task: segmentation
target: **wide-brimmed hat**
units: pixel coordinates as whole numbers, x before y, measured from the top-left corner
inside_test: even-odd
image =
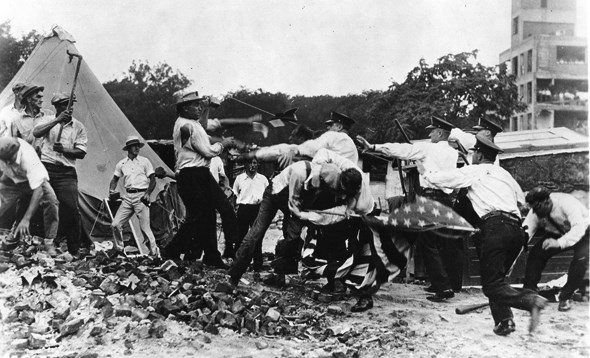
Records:
[[[142,142],[138,136],[132,135],[128,137],[125,144],[125,146],[121,149],[123,150],[127,150],[128,147],[132,145],[139,145],[140,147],[140,148],[144,146],[146,144]]]
[[[54,105],[59,104],[65,102],[67,103],[69,101],[70,95],[69,93],[61,92],[62,93],[57,93],[52,97],[51,102]],[[74,94],[72,97],[72,102],[74,102],[76,101],[76,97]]]
[[[30,85],[25,85],[21,90],[21,98],[22,96],[21,102],[22,102],[28,97],[33,94],[44,90],[44,86]]]
[[[174,98],[174,102],[173,105],[177,105],[188,102],[199,101],[200,101],[206,98],[204,97],[199,97],[198,91],[177,91],[177,92],[173,94]]]

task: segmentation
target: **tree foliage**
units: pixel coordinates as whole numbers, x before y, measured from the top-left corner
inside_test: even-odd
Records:
[[[398,119],[411,139],[425,138],[427,134],[425,128],[434,114],[460,127],[470,127],[476,123],[478,118],[487,111],[495,111],[502,119],[507,120],[513,113],[523,111],[527,105],[518,100],[518,94],[513,76],[508,75],[504,65],[489,67],[476,63],[477,50],[456,54],[449,54],[438,59],[434,65],[430,66],[422,59],[416,67],[408,73],[406,80],[402,83],[392,83],[388,90],[376,96],[367,115],[373,129],[366,134],[373,141],[403,141],[403,137],[395,125],[394,119]]]
[[[103,85],[123,112],[143,137],[157,139],[168,139],[172,137],[172,131],[176,115],[174,105],[174,93],[187,88],[192,83],[185,75],[178,71],[174,71],[168,64],[162,63],[152,66],[148,62],[134,61],[123,79],[110,81]]]
[[[19,38],[15,38],[11,33],[11,29],[10,20],[0,24],[0,91],[9,83],[32,52],[39,40],[40,34],[33,30]]]

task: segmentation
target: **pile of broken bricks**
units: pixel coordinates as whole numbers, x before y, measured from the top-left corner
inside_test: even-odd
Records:
[[[0,264],[0,284],[5,292],[1,298],[4,305],[1,318],[10,332],[10,350],[55,348],[72,337],[83,335],[97,345],[108,344],[105,333],[115,330],[123,321],[125,333],[139,339],[161,338],[165,336],[168,322],[172,320],[186,324],[191,329],[215,335],[222,329],[229,329],[242,334],[340,344],[347,348],[345,356],[355,356],[361,344],[372,343],[374,338],[390,332],[372,332],[334,325],[334,317],[346,314],[340,305],[328,304],[329,299],[319,297],[320,304],[306,298],[319,295],[313,286],[292,277],[290,286],[277,291],[255,284],[241,285],[236,289],[230,285],[224,272],[205,267],[199,262],[179,263],[146,257],[128,258],[115,251],[99,251],[95,256],[77,260],[66,258],[53,259],[41,251],[27,249],[16,252],[8,263]],[[407,337],[410,331],[406,324],[399,333],[400,337]]]

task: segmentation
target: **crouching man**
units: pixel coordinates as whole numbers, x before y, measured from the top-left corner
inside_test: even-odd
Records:
[[[0,179],[0,217],[4,216],[19,201],[24,204],[29,197],[31,198],[24,214],[16,226],[12,240],[8,239],[3,243],[1,251],[8,252],[17,247],[19,238],[30,234],[29,227],[31,218],[42,201],[45,235],[44,245],[48,254],[52,256],[57,255],[54,243],[58,228],[58,211],[59,203],[55,194],[48,181],[49,177],[47,171],[41,162],[34,148],[22,139],[5,137],[0,139],[0,171],[2,175]]]

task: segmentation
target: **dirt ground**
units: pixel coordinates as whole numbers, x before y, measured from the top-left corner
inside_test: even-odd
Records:
[[[101,325],[88,300],[90,293],[72,285],[73,274],[59,279],[79,303],[75,313],[88,322],[78,332],[59,341],[49,337],[46,346],[40,349],[20,348],[14,346],[15,337],[21,337],[24,330],[34,331],[35,323],[26,328],[21,324],[5,323],[10,309],[8,299],[22,291],[21,278],[13,267],[0,274],[0,313],[2,317],[0,332],[0,357],[263,357],[511,357],[590,357],[589,320],[589,307],[587,302],[575,302],[572,310],[566,313],[558,312],[556,303],[550,303],[542,313],[540,325],[533,335],[528,334],[529,313],[515,310],[516,331],[507,337],[499,337],[492,332],[493,322],[488,308],[483,308],[465,315],[455,315],[455,308],[462,305],[487,302],[479,288],[468,288],[446,303],[433,303],[425,299],[424,283],[389,283],[384,285],[375,297],[375,308],[363,313],[351,313],[350,308],[357,300],[351,296],[345,296],[343,300],[326,303],[318,302],[310,297],[311,287],[320,286],[322,281],[304,282],[305,287],[295,284],[286,289],[285,293],[298,295],[302,306],[321,313],[325,337],[320,339],[310,334],[308,339],[240,333],[222,327],[217,335],[206,333],[177,320],[165,319],[167,329],[162,338],[137,336],[144,322],[133,321],[130,317],[117,317],[109,322],[100,342],[91,337],[92,327]],[[259,278],[249,271],[240,285],[240,290],[267,291],[278,291],[259,283]],[[278,235],[276,230],[265,243],[265,251],[271,251]]]

